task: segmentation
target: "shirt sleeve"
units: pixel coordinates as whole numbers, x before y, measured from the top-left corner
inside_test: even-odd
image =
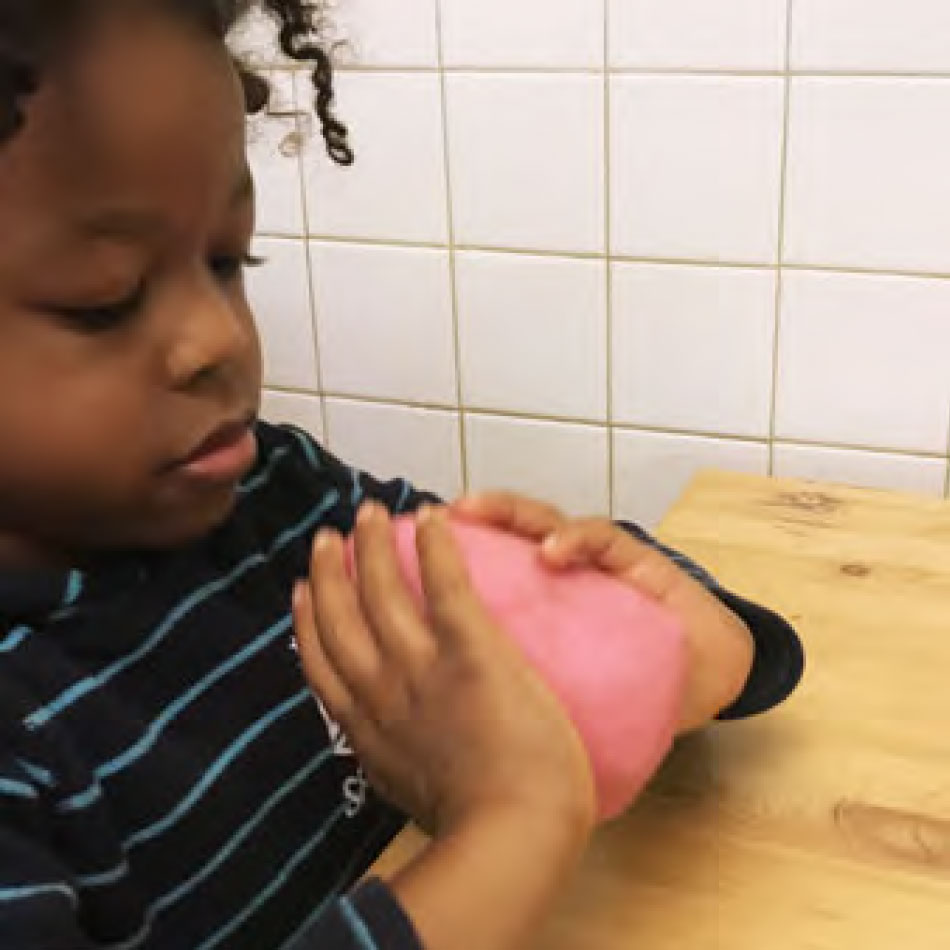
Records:
[[[311,929],[299,937],[289,950],[424,950],[409,918],[389,889],[380,880],[372,879],[336,902],[315,923]]]

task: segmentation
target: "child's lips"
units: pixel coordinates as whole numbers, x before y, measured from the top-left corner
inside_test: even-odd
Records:
[[[229,483],[239,481],[253,465],[257,455],[257,443],[251,420],[243,420],[222,425],[201,442],[191,453],[173,465],[173,470],[194,480],[215,483]]]

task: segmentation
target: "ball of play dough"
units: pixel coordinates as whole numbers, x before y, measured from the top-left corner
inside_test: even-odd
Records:
[[[468,565],[474,587],[500,627],[511,636],[566,709],[586,747],[597,788],[600,820],[613,818],[631,804],[667,754],[675,734],[685,676],[685,641],[678,620],[656,602],[602,573],[588,569],[553,571],[542,562],[537,545],[495,529],[453,520],[452,530]],[[396,542],[404,574],[420,605],[424,603],[415,542],[415,522],[410,516],[394,519]]]

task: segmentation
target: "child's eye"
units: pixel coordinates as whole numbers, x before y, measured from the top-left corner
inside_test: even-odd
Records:
[[[84,331],[92,333],[104,332],[118,327],[125,323],[138,313],[146,297],[146,285],[144,281],[138,285],[133,293],[124,299],[111,304],[107,304],[94,307],[72,308],[57,308],[56,313],[58,317]]]
[[[265,259],[249,254],[239,256],[223,256],[211,258],[210,267],[215,276],[224,284],[235,279],[244,267],[259,267],[266,263]]]

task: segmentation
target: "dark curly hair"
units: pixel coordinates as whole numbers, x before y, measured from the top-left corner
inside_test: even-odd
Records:
[[[136,0],[167,9],[190,20],[223,42],[233,27],[255,7],[274,19],[282,52],[295,61],[312,64],[316,111],[329,154],[336,163],[349,166],[354,159],[346,128],[333,114],[333,77],[329,51],[319,37],[319,28],[326,18],[327,0]],[[37,88],[45,65],[62,49],[91,13],[105,3],[130,2],[126,0],[0,0],[0,145],[16,133],[23,123],[23,104]],[[241,62],[235,61],[244,89],[248,113],[258,113],[267,107],[270,97],[270,88],[266,81]]]

